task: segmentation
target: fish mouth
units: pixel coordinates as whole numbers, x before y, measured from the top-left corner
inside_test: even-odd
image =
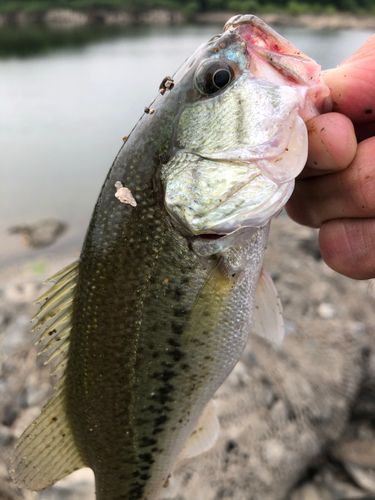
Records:
[[[290,86],[300,94],[300,107],[299,114],[305,122],[318,114],[332,111],[333,105],[329,89],[324,83],[321,76],[321,67],[315,61],[299,50],[260,19],[253,15],[239,15],[231,18],[223,28],[223,33],[228,31],[236,33],[245,41],[248,54],[251,60],[249,68],[252,74],[276,84]]]
[[[224,33],[229,30],[240,33],[245,31],[249,36],[243,36],[244,39],[260,46],[264,46],[274,51],[298,55],[301,54],[307,59],[309,58],[296,49],[292,44],[285,39],[257,16],[249,14],[237,15],[229,19],[225,25],[222,32]]]
[[[231,18],[226,24],[223,29],[223,33],[227,31],[235,32],[245,40],[247,47],[247,51],[251,58],[251,72],[256,75],[261,77],[264,72],[268,81],[275,81],[277,75],[282,78],[283,84],[296,85],[301,85],[310,87],[320,82],[320,68],[313,59],[307,56],[299,50],[256,16],[252,15],[239,15]],[[271,68],[275,70],[275,75],[272,75]],[[267,71],[263,63],[267,63]]]
[[[186,106],[180,115],[175,134],[176,146],[174,158],[162,173],[165,190],[165,205],[170,214],[193,238],[199,236],[199,242],[220,242],[224,237],[245,229],[262,227],[279,214],[293,192],[296,177],[300,174],[307,160],[308,142],[305,118],[310,112],[314,117],[318,111],[309,108],[312,99],[305,99],[309,92],[316,92],[317,84],[321,85],[319,66],[255,16],[247,15],[233,17],[224,27],[224,32],[230,31],[236,34],[234,48],[229,47],[222,57],[235,58],[238,51],[247,52],[248,56],[242,63],[241,72],[226,90],[209,99],[195,102]],[[213,131],[224,141],[213,140]],[[205,132],[200,134],[192,134],[196,128]],[[228,123],[233,126],[233,133],[228,133]]]

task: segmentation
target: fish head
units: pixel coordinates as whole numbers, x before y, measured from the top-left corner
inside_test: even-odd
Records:
[[[185,89],[184,99],[174,120],[172,137],[168,149],[168,162],[164,164],[161,173],[165,196],[165,205],[173,220],[188,234],[195,236],[215,235],[219,237],[246,228],[261,227],[280,212],[293,191],[295,179],[306,163],[308,144],[305,121],[325,110],[329,90],[321,79],[319,65],[302,53],[255,16],[237,16],[228,21],[222,34],[213,38],[192,55],[174,77],[176,86]]]

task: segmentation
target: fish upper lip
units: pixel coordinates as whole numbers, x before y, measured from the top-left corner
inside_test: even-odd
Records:
[[[295,86],[300,86],[309,88],[319,83],[320,79],[320,68],[311,58],[307,56],[258,18],[252,15],[244,15],[231,18],[224,27],[223,32],[230,31],[235,33],[244,40],[249,54],[254,61],[251,65],[256,71],[256,75],[259,63],[265,62],[284,78],[288,85]]]
[[[255,32],[257,29],[257,37],[254,37],[252,44],[265,48],[273,52],[280,53],[291,56],[297,57],[302,60],[308,61],[312,60],[303,53],[297,49],[288,41],[255,15],[237,15],[228,20],[223,29],[223,33],[231,29],[235,30],[235,28],[242,26],[253,26]],[[266,44],[263,37],[264,35],[267,37],[268,47],[264,47]],[[251,41],[245,39],[248,46]],[[259,43],[254,43],[256,41]]]

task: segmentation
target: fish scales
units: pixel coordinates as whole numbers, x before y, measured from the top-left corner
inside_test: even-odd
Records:
[[[217,269],[217,261],[210,265],[190,252],[185,239],[168,237],[168,227],[160,216],[159,225],[154,218],[148,228],[135,218],[126,230],[126,239],[135,240],[133,245],[126,245],[127,251],[113,253],[122,256],[105,262],[100,258],[99,266],[95,267],[95,253],[99,248],[87,248],[87,253],[81,261],[81,280],[78,285],[76,307],[80,314],[75,316],[66,381],[70,417],[74,428],[77,422],[76,442],[81,442],[88,462],[96,474],[98,498],[142,498],[141,491],[152,475],[159,484],[158,470],[153,471],[155,461],[164,482],[176,456],[171,445],[187,440],[192,426],[185,424],[190,420],[194,424],[216,388],[229,373],[247,338],[252,293],[258,279],[259,265],[246,271],[245,275],[233,278],[233,286]],[[222,328],[217,328],[220,303],[232,286],[237,288],[222,314]],[[189,316],[199,296],[205,307],[195,319],[194,328],[189,325]],[[215,293],[202,297],[206,280],[215,273],[220,276],[215,281]],[[242,318],[233,314],[233,309],[237,310],[238,300],[243,303]],[[145,198],[143,208],[146,214],[155,200]],[[258,259],[261,263],[265,242],[260,240]],[[123,471],[126,463],[133,465],[129,470]],[[208,311],[210,302],[213,306],[210,318]],[[181,425],[186,427],[186,433],[181,435]],[[227,334],[234,330],[239,333],[235,336]],[[178,426],[166,425],[173,420]],[[106,249],[106,241],[104,237],[101,242]]]
[[[158,500],[177,460],[198,454],[213,445],[219,428],[211,398],[237,362],[247,340],[255,302],[255,330],[279,342],[283,334],[280,301],[271,279],[261,267],[271,219],[279,213],[292,192],[295,178],[304,166],[307,154],[307,133],[303,121],[325,109],[325,100],[329,92],[320,78],[320,67],[254,16],[238,16],[229,21],[223,32],[200,47],[173,76],[164,78],[160,92],[130,134],[107,175],[92,216],[79,261],[52,277],[58,281],[46,296],[47,302],[36,315],[38,329],[45,321],[47,326],[38,340],[49,339],[43,351],[55,346],[47,361],[58,358],[56,369],[63,373],[55,395],[19,440],[13,459],[12,475],[21,486],[40,491],[85,465],[94,469],[97,500]]]

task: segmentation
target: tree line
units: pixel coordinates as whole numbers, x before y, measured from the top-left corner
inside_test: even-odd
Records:
[[[221,10],[242,13],[261,13],[278,12],[291,14],[318,13],[332,14],[338,11],[342,11],[359,14],[370,13],[375,14],[374,0],[306,0],[300,1],[294,0],[186,0],[61,0],[0,0],[0,12],[15,12],[19,11],[32,12],[42,12],[52,8],[93,9],[123,9],[133,12],[140,12],[155,8],[162,8],[181,11],[188,15],[193,15],[201,12],[216,11]]]

